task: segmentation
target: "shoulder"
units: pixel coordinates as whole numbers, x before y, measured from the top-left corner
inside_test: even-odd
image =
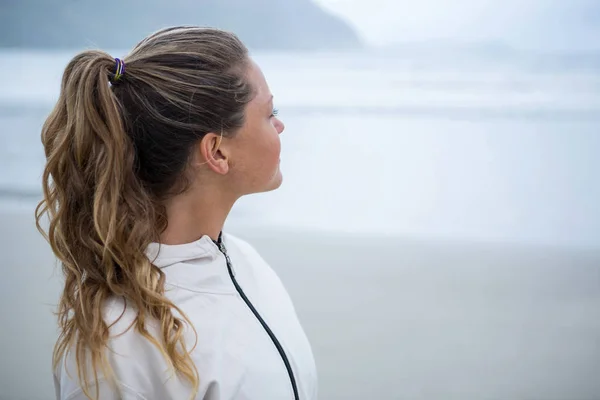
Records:
[[[245,278],[247,284],[252,283],[261,289],[261,293],[269,293],[291,302],[287,290],[276,269],[271,266],[259,253],[254,246],[245,240],[230,234],[224,234],[225,245],[232,258],[233,266],[236,276]]]
[[[228,233],[223,232],[223,239],[226,246],[231,247],[235,247],[239,251],[247,255],[259,256],[257,250],[247,241],[235,235]]]
[[[101,398],[111,399],[115,398],[133,398],[137,399],[156,398],[148,395],[157,382],[165,382],[170,376],[170,369],[163,355],[154,344],[140,333],[135,327],[136,318],[138,314],[136,309],[122,298],[110,298],[103,307],[103,317],[109,328],[109,337],[105,354],[113,375],[112,377],[105,377],[99,369],[98,386],[101,391]],[[75,348],[73,345],[63,357],[55,372],[55,386],[60,399],[79,399],[82,392],[81,385],[78,375],[78,365]],[[155,338],[161,338],[158,323],[147,320],[145,324],[149,334]],[[88,379],[93,378],[93,373],[89,359],[87,361]],[[126,395],[130,397],[117,397]]]
[[[230,256],[234,257],[238,262],[241,261],[246,265],[250,267],[254,270],[262,271],[271,274],[275,274],[275,272],[268,263],[261,255],[254,246],[247,241],[237,236],[226,233],[223,233],[223,240]]]

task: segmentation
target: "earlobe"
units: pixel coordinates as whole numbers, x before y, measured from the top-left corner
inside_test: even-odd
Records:
[[[226,174],[229,169],[229,161],[225,147],[223,143],[223,139],[222,135],[217,135],[213,133],[207,133],[201,140],[198,147],[198,151],[201,161],[196,166],[205,165],[213,171],[219,174]]]

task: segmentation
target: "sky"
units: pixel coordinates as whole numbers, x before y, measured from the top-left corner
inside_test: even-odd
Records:
[[[596,0],[420,0],[315,0],[316,2],[354,24],[365,41],[375,46],[392,44],[396,42],[410,42],[427,40],[468,42],[493,42],[506,44],[515,47],[531,49],[600,49],[600,1]]]

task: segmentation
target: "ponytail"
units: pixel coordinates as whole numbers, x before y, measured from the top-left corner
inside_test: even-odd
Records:
[[[103,318],[103,304],[112,296],[122,297],[136,308],[135,329],[156,346],[176,371],[183,375],[197,389],[199,380],[197,371],[184,344],[184,321],[189,322],[183,313],[164,296],[164,273],[152,264],[145,254],[148,244],[157,240],[166,218],[159,202],[137,176],[138,160],[132,138],[127,134],[123,107],[111,86],[111,76],[115,85],[127,85],[127,74],[119,76],[116,83],[115,59],[100,51],[86,51],[73,58],[64,71],[58,102],[43,126],[41,136],[47,161],[43,174],[43,199],[35,210],[37,227],[46,238],[62,266],[65,281],[57,312],[60,334],[54,350],[53,361],[55,369],[70,351],[75,351],[79,378],[85,394],[91,399],[99,397],[97,384],[94,397],[90,393],[90,387],[97,383],[99,369],[110,379],[112,373],[105,354],[109,339],[109,327]],[[154,338],[146,328],[147,319],[158,319],[162,337]],[[49,220],[47,232],[42,228],[41,220],[45,215]],[[92,365],[93,379],[89,376],[88,365]],[[175,317],[174,312],[179,313],[182,318]]]

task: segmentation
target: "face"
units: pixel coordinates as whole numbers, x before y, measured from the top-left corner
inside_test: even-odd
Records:
[[[232,139],[228,140],[228,147],[231,155],[230,160],[230,169],[228,174],[242,195],[273,190],[281,186],[282,176],[280,169],[280,153],[281,147],[279,135],[284,131],[284,124],[276,117],[273,102],[273,97],[261,69],[255,62],[251,60],[247,75],[247,79],[255,90],[253,99],[247,104],[244,124]]]

